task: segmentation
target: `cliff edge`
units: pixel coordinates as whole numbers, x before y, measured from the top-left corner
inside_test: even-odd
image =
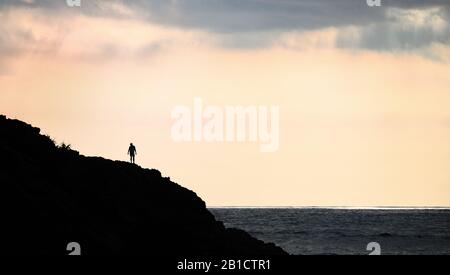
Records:
[[[65,255],[69,253],[66,249],[68,242],[79,242],[83,254],[91,255],[110,254],[131,254],[169,256],[254,256],[286,255],[282,249],[272,244],[267,244],[252,237],[244,231],[233,229],[226,229],[207,209],[204,202],[193,192],[161,176],[160,171],[145,169],[125,162],[113,161],[97,157],[86,157],[67,147],[56,146],[50,138],[41,134],[39,129],[20,121],[0,116],[0,178],[2,200],[5,204],[2,226],[5,231],[2,243],[3,250],[10,253],[31,254],[35,255],[44,254]]]

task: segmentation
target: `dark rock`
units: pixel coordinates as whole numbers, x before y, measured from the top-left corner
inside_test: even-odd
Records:
[[[81,245],[82,253],[92,255],[113,254],[170,255],[176,256],[191,255],[199,256],[208,255],[261,256],[266,255],[285,255],[284,251],[272,244],[266,244],[252,237],[242,230],[227,229],[207,210],[204,202],[193,192],[161,176],[159,171],[146,169],[124,162],[107,160],[99,157],[85,157],[70,149],[60,150],[50,138],[39,134],[40,130],[20,121],[7,119],[0,115],[0,168],[1,198],[7,207],[2,209],[2,229],[5,230],[1,241],[3,251],[22,254],[68,254],[66,247],[69,242],[77,242]]]

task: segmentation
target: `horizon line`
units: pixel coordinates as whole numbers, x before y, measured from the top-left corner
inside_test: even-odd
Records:
[[[331,209],[352,210],[450,210],[450,206],[207,206],[208,209]]]

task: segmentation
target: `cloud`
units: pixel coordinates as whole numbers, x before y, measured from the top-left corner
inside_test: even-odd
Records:
[[[394,51],[419,52],[436,44],[450,45],[450,0],[382,0],[382,7],[369,7],[365,0],[200,0],[114,0],[106,1],[102,0],[82,1],[82,8],[68,8],[64,0],[40,0],[28,1],[5,0],[0,3],[0,10],[18,7],[43,10],[50,14],[83,15],[92,17],[131,18],[146,22],[181,29],[197,30],[209,32],[221,46],[231,48],[260,48],[282,43],[280,39],[288,33],[304,34],[331,29],[337,29],[334,46],[341,48],[362,49],[380,51]]]
[[[25,52],[32,53],[54,53],[57,49],[63,38],[65,22],[60,21],[56,22],[44,15],[40,14],[36,14],[25,10],[4,9],[0,11],[0,18],[2,18],[2,24],[0,24],[0,58],[5,57],[5,56],[10,58]]]
[[[353,25],[359,26],[388,19],[385,11],[391,8],[408,9],[425,9],[433,7],[443,7],[448,11],[450,4],[447,0],[382,0],[383,6],[379,8],[369,8],[365,0],[304,0],[131,0],[97,0],[83,1],[81,8],[69,8],[64,0],[3,0],[0,4],[0,8],[16,6],[21,6],[78,13],[100,16],[135,16],[140,15],[150,21],[185,28],[196,28],[225,33],[234,32],[268,31],[279,30],[307,30]]]
[[[57,6],[37,6],[40,1],[36,0],[30,4],[21,3],[8,6],[0,5],[0,17],[3,21],[0,25],[0,74],[4,75],[11,71],[11,65],[15,59],[33,56],[41,56],[81,62],[105,62],[122,58],[134,61],[149,59],[165,51],[194,44],[199,45],[207,41],[211,44],[208,36],[198,32],[165,27],[155,24],[150,24],[146,21],[141,20],[129,15],[133,12],[128,8],[122,8],[119,2],[113,3],[114,8],[109,7],[104,10],[116,10],[114,16],[99,15],[94,16],[83,13],[56,12]],[[124,16],[119,18],[115,16],[120,13]]]
[[[377,23],[373,23],[369,25],[360,27],[355,27],[351,32],[345,31],[341,32],[337,42],[339,46],[344,47],[364,48],[373,50],[384,51],[392,50],[393,51],[409,51],[430,46],[434,43],[450,44],[450,28],[447,15],[444,9],[437,7],[422,9],[408,9],[392,8],[386,11],[386,16],[387,20]]]
[[[170,40],[163,40],[159,41],[156,41],[150,42],[139,47],[136,51],[136,57],[141,58],[145,58],[150,57],[160,52],[165,48],[169,46],[174,42]]]
[[[306,0],[302,1],[294,0],[248,0],[244,1],[238,0],[193,0],[189,1],[177,0],[168,1],[143,0],[132,2],[134,6],[144,7],[148,19],[162,24],[175,25],[180,27],[199,28],[218,33],[241,33],[267,31],[306,30],[311,30],[335,26],[339,26],[351,24],[364,24],[374,21],[382,15],[382,10],[373,10],[367,13],[368,7],[364,1],[352,0],[339,1],[337,5],[335,0]]]
[[[133,11],[128,5],[128,1],[116,0],[82,0],[82,4],[81,7],[68,7],[66,0],[2,0],[0,3],[0,10],[6,10],[16,8],[25,8],[31,10],[35,10],[46,11],[49,16],[55,15],[56,16],[63,14],[66,16],[84,14],[82,15],[101,17],[113,17],[117,18],[134,16]]]
[[[7,75],[9,71],[7,64],[4,64],[4,61],[0,60],[0,77]]]
[[[141,6],[148,20],[159,23],[184,28],[198,28],[216,34],[225,46],[245,48],[254,47],[264,47],[277,42],[281,35],[288,32],[294,32],[305,33],[332,28],[340,30],[335,42],[337,47],[346,48],[357,48],[380,51],[412,51],[430,46],[435,43],[450,44],[450,2],[445,0],[422,1],[418,0],[384,0],[381,8],[368,7],[365,0],[281,0],[218,0],[162,1],[148,0],[146,1],[132,1],[134,7]]]

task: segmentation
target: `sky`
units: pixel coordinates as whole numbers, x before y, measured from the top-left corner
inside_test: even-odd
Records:
[[[157,169],[176,182],[195,191],[210,206],[450,206],[450,1],[383,0],[381,7],[369,7],[364,0],[149,0],[121,1],[81,0],[81,7],[68,7],[65,0],[0,0],[0,113],[38,126],[57,141],[69,143],[82,154],[126,161],[128,145],[132,141],[138,149],[137,163],[144,167]],[[176,142],[170,134],[174,123],[172,112],[177,106],[193,107],[196,98],[200,98],[205,106],[279,106],[279,147],[273,152],[261,152],[259,143],[252,142]]]

